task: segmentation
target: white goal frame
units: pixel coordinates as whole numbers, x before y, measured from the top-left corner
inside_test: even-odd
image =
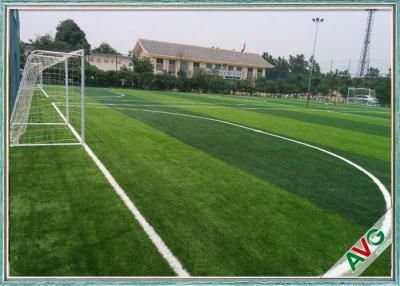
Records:
[[[38,50],[33,51],[27,58],[16,98],[10,118],[10,146],[43,146],[66,145],[81,145],[85,144],[85,51],[82,49],[71,52],[65,52]],[[44,128],[59,125],[63,125],[64,130],[68,130],[72,133],[74,142],[42,142],[18,142],[32,124],[40,127],[38,128]],[[53,113],[59,116],[61,122],[29,122],[29,118],[32,107],[32,97],[38,92],[42,92],[50,105],[54,108]],[[58,65],[60,67],[65,66],[59,79],[53,81],[62,84],[51,88],[55,89],[54,93],[62,94],[66,98],[62,105],[65,105],[64,114],[56,103],[44,88],[43,73]],[[70,95],[75,90],[80,98],[80,110],[77,102],[74,106],[74,110],[80,111],[79,117],[80,125],[76,130],[70,120]],[[73,80],[69,78],[69,68],[68,61],[73,58],[77,66],[75,75],[80,77],[76,83],[80,85],[75,87],[69,85]],[[75,127],[79,123],[75,122]]]
[[[366,88],[352,87],[348,87],[348,90],[346,98],[346,102],[348,105],[349,101],[349,98],[351,98],[351,94],[349,94],[353,91],[362,90],[366,90],[369,92],[364,94],[359,94],[362,95],[368,96],[376,98],[375,90],[374,89]],[[354,93],[353,97],[356,96]]]

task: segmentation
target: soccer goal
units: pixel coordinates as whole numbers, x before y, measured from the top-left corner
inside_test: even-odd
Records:
[[[349,87],[346,99],[346,103],[374,105],[378,104],[378,101],[376,97],[375,90],[368,88],[361,88]]]
[[[80,50],[69,53],[37,50],[32,52],[28,57],[24,68],[16,99],[10,118],[10,146],[17,146],[71,145],[84,143],[84,133],[85,129],[84,104],[84,51]]]

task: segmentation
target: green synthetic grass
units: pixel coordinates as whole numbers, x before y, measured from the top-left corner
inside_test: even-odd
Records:
[[[101,159],[105,163],[127,193],[136,202],[140,209],[192,275],[297,275],[318,275],[329,267],[332,260],[326,258],[330,256],[333,260],[345,250],[346,244],[354,240],[364,229],[324,210],[267,182],[256,178],[156,130],[112,110],[91,110],[93,121],[89,121],[98,131],[96,140],[89,143]],[[325,241],[317,241],[317,237],[337,233],[336,243],[325,246]],[[112,129],[107,128],[106,122],[116,126]],[[314,225],[315,217],[323,218]],[[116,136],[119,140],[108,140],[112,136]],[[106,147],[105,141],[109,141],[110,146]],[[107,152],[107,148],[111,148],[114,152]],[[324,251],[324,259],[320,254]]]
[[[297,144],[235,127],[208,121],[166,114],[157,114],[145,112],[122,110],[126,114],[168,134],[182,142],[194,147],[237,168],[305,198],[322,207],[363,225],[368,226],[372,224],[384,213],[385,205],[380,193],[375,184],[367,177],[351,166],[328,155]]]
[[[82,148],[74,146],[65,147],[19,147],[11,149],[10,160],[10,268],[12,276],[139,276],[145,275],[170,276],[174,274],[134,219],[122,201],[112,189]]]
[[[363,155],[382,160],[390,161],[390,138],[381,136],[367,134],[362,132],[349,131],[341,128],[328,126],[279,117],[269,114],[262,114],[249,110],[242,110],[234,107],[218,108],[204,108],[187,106],[185,110],[196,112],[200,112],[204,115],[242,124],[251,127],[257,128],[304,141],[332,148],[337,148],[344,151],[349,151],[356,154]],[[150,100],[158,100],[166,103],[170,100],[174,100],[174,102],[187,102],[191,99],[177,99],[173,93],[168,96],[154,92],[143,92],[139,91],[134,93],[135,97],[141,97]],[[202,95],[195,95],[200,97]]]
[[[390,184],[390,119],[387,109],[353,106],[329,106],[311,102],[311,109],[304,110],[304,101],[288,99],[275,99],[142,91],[114,89],[127,95],[120,97],[106,89],[87,88],[86,137],[88,144],[113,175],[146,218],[191,275],[201,276],[216,275],[242,276],[321,275],[384,213],[384,201],[377,187],[364,175],[337,159],[303,146],[224,124],[173,115],[145,112],[136,109],[158,110],[221,119],[285,136],[322,147],[352,160],[373,173],[389,188]],[[154,253],[148,259],[158,261],[150,266],[124,265],[124,258],[114,260],[115,265],[122,263],[130,275],[173,275],[131,217],[114,225],[105,223],[95,207],[90,211],[80,209],[76,213],[87,212],[111,229],[130,226],[143,240],[143,246],[132,244],[130,249]],[[55,175],[63,190],[72,188],[73,184],[67,186],[65,159],[75,157],[62,151],[58,156],[41,148],[42,160],[53,160],[60,170]],[[381,276],[390,274],[390,251],[386,251],[364,275]],[[104,198],[113,212],[124,212],[124,207],[113,207],[120,202],[109,186],[94,186],[91,196],[96,197],[98,187],[114,199]],[[39,185],[33,175],[26,178],[31,188],[47,192],[54,187],[45,183],[55,179],[45,174]],[[75,268],[64,269],[66,275],[75,275],[89,270],[79,265]],[[55,209],[63,200],[59,195],[54,197],[39,197],[54,204]],[[87,262],[103,250],[97,245],[93,245]],[[96,222],[92,222],[93,239],[100,237]],[[77,178],[84,178],[87,168],[77,167]],[[22,157],[28,162],[33,161],[32,155],[23,152]],[[62,253],[74,252],[63,244],[59,249]],[[88,221],[78,217],[73,218],[83,227]],[[15,240],[22,246],[26,238],[17,236]],[[108,266],[104,261],[96,270],[100,272]],[[28,200],[13,209],[21,211]],[[56,240],[60,241],[64,229],[60,229]],[[83,204],[77,193],[74,203]],[[102,178],[101,174],[92,169],[97,178]],[[33,265],[25,273],[35,271]],[[17,165],[14,170],[21,170],[23,166]],[[52,257],[46,255],[40,263]],[[28,260],[37,261],[32,254]],[[20,267],[17,260],[13,265]],[[19,156],[14,159],[23,161]],[[49,243],[43,243],[51,249]],[[64,219],[62,215],[57,222]]]

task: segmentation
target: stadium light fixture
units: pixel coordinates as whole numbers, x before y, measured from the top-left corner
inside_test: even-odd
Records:
[[[310,96],[311,85],[312,75],[314,67],[314,63],[315,59],[314,60],[315,54],[316,42],[317,38],[318,30],[319,23],[321,23],[325,20],[322,18],[317,17],[312,19],[313,22],[316,23],[316,28],[314,41],[312,57],[310,73],[309,77],[308,88],[307,99],[306,108],[308,108]]]

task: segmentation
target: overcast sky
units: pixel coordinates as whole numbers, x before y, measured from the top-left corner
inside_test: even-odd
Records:
[[[323,17],[324,21],[319,28],[316,51],[316,59],[320,64],[323,71],[329,71],[333,59],[333,70],[338,69],[343,70],[347,68],[349,59],[351,59],[350,69],[351,73],[355,73],[360,55],[367,21],[367,12],[351,10],[347,11],[298,11],[294,10],[244,11],[145,11],[141,10],[113,11],[75,11],[47,11],[29,10],[20,12],[21,38],[24,42],[46,33],[55,34],[55,27],[61,21],[67,19],[73,19],[85,32],[92,49],[104,41],[125,55],[133,48],[137,39],[142,38],[190,44],[209,47],[213,46],[228,49],[240,50],[246,41],[246,51],[262,54],[265,50],[275,57],[280,56],[287,57],[291,54],[305,54],[308,58],[312,54],[315,26],[311,19],[315,17]],[[371,66],[379,68],[385,74],[390,66],[391,50],[392,17],[390,11],[380,10],[375,13],[370,52]]]

